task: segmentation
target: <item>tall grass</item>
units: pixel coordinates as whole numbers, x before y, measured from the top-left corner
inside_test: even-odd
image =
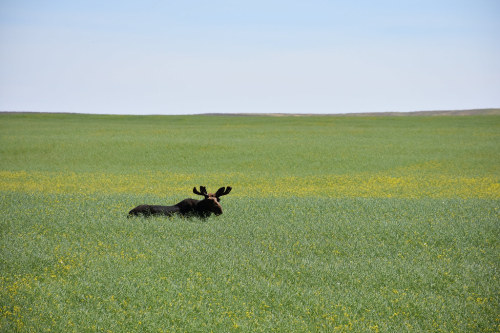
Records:
[[[311,331],[399,332],[404,331],[461,332],[498,331],[499,177],[499,117],[340,118],[196,117],[134,117],[62,115],[1,115],[0,204],[0,331],[142,331],[153,332],[232,331],[236,332]],[[174,218],[126,219],[126,211],[140,203],[172,204],[188,196],[194,185],[233,186],[235,190],[221,201],[225,214],[205,220]]]

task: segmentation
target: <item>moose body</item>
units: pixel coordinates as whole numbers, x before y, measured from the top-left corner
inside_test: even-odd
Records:
[[[192,199],[185,199],[178,203],[172,206],[150,205],[140,205],[131,210],[128,214],[128,217],[142,215],[146,217],[154,215],[161,216],[169,216],[178,215],[186,217],[192,216],[202,218],[206,218],[213,214],[217,215],[221,215],[223,211],[220,202],[220,197],[229,193],[232,188],[228,186],[219,188],[216,193],[207,193],[206,186],[200,186],[200,191],[193,187],[193,193],[204,196],[204,199],[200,200]]]

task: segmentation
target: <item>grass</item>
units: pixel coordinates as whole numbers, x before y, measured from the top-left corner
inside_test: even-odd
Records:
[[[499,330],[499,188],[500,124],[499,116],[388,118],[284,117],[140,117],[18,114],[0,116],[0,331],[110,331],[183,332],[202,331],[267,332],[271,331],[438,332],[494,332]],[[140,203],[172,203],[189,196],[194,185],[220,186],[232,185],[235,190],[221,201],[225,214],[205,220],[173,218],[126,219],[126,211]]]

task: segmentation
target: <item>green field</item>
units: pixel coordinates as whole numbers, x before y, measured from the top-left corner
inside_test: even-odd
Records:
[[[498,332],[500,328],[500,223],[500,115],[469,116],[363,117],[310,116],[306,117],[232,116],[117,116],[50,114],[0,114],[0,332],[138,332],[338,332]],[[221,201],[225,214],[205,220],[174,218],[125,218],[129,210],[139,204],[173,204],[192,195],[193,186],[206,185],[210,191],[229,184],[234,190]]]

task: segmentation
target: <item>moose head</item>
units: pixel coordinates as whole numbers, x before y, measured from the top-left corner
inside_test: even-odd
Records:
[[[195,210],[202,216],[207,216],[213,213],[216,215],[222,215],[222,208],[220,204],[220,197],[229,193],[232,189],[230,186],[226,187],[222,187],[217,190],[216,193],[207,193],[206,186],[201,186],[199,191],[195,186],[193,189],[193,193],[199,195],[204,196],[204,199],[200,201],[196,204]]]

